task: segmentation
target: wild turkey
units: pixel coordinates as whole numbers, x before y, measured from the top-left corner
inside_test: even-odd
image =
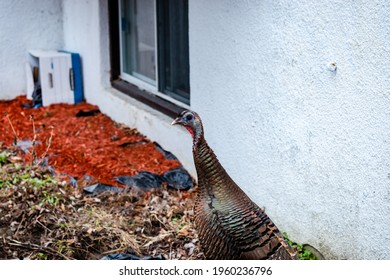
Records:
[[[198,178],[198,184],[199,190],[194,208],[195,212],[195,223],[202,249],[207,259],[297,259],[297,253],[289,245],[281,233],[264,211],[251,200],[230,177],[221,165],[214,153],[205,140],[202,123],[198,114],[192,111],[185,110],[172,123],[172,125],[178,124],[183,126],[189,131],[193,138],[193,155]]]

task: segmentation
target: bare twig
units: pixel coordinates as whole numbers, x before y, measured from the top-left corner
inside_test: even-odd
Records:
[[[119,253],[125,249],[125,247],[123,248],[118,248],[106,251],[101,253],[102,256],[103,254],[103,256],[115,253]]]
[[[36,221],[41,227],[50,232],[52,232],[52,230],[47,227],[43,224],[37,219],[36,220]]]
[[[21,242],[17,240],[10,239],[8,244],[12,246],[20,247],[29,249],[42,251],[48,254],[56,255],[57,256],[67,260],[74,260],[74,258],[69,257],[49,247],[44,247],[36,244],[30,243]]]
[[[17,143],[17,141],[18,137],[13,125],[7,113],[5,113],[5,117],[6,117],[10,125],[14,135],[14,138],[13,145],[16,145]]]
[[[40,161],[36,164],[39,165],[44,161],[45,157],[46,157],[51,145],[53,136],[54,134],[54,127],[52,126],[50,126],[51,131],[50,134],[48,141],[48,143],[45,151],[41,157]]]
[[[25,214],[26,214],[24,211],[21,221],[19,223],[17,230],[16,230],[14,235],[17,236],[21,226],[25,219]]]
[[[36,159],[36,152],[35,148],[37,135],[36,132],[35,127],[34,116],[32,115],[30,115],[30,121],[32,122],[33,132],[32,149],[32,163],[34,163]]]

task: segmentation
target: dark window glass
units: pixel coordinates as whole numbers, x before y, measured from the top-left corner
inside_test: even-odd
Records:
[[[186,104],[190,103],[189,62],[188,29],[188,0],[121,0],[120,11],[120,37],[121,45],[120,74],[121,78],[142,88],[142,84],[137,84],[138,80],[151,86],[158,92],[162,93]]]

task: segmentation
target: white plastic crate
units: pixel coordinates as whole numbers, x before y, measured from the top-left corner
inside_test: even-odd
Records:
[[[29,50],[30,60],[30,67],[26,67],[27,76],[27,97],[31,99],[34,89],[34,85],[32,77],[33,74],[32,67],[39,67],[39,80],[41,85],[42,95],[42,105],[45,106],[57,103],[66,103],[71,104],[75,103],[74,94],[74,90],[72,85],[73,81],[72,65],[71,54],[62,52],[55,51],[33,50]]]

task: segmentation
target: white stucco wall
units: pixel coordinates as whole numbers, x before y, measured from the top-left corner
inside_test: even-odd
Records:
[[[329,258],[366,259],[390,259],[390,181],[388,176],[390,169],[390,2],[385,0],[345,1],[293,1],[289,0],[267,1],[216,1],[198,0],[190,1],[191,105],[203,118],[207,139],[230,174],[255,201],[264,206],[275,222],[295,240],[314,245]],[[327,67],[331,61],[338,65],[334,73]]]
[[[62,9],[61,0],[42,0],[38,1],[24,0],[2,0],[0,3],[0,71],[1,75],[0,82],[0,99],[11,99],[21,94],[26,91],[26,87],[25,68],[24,63],[28,61],[27,50],[32,49],[58,49],[62,47],[63,43],[62,18]]]

